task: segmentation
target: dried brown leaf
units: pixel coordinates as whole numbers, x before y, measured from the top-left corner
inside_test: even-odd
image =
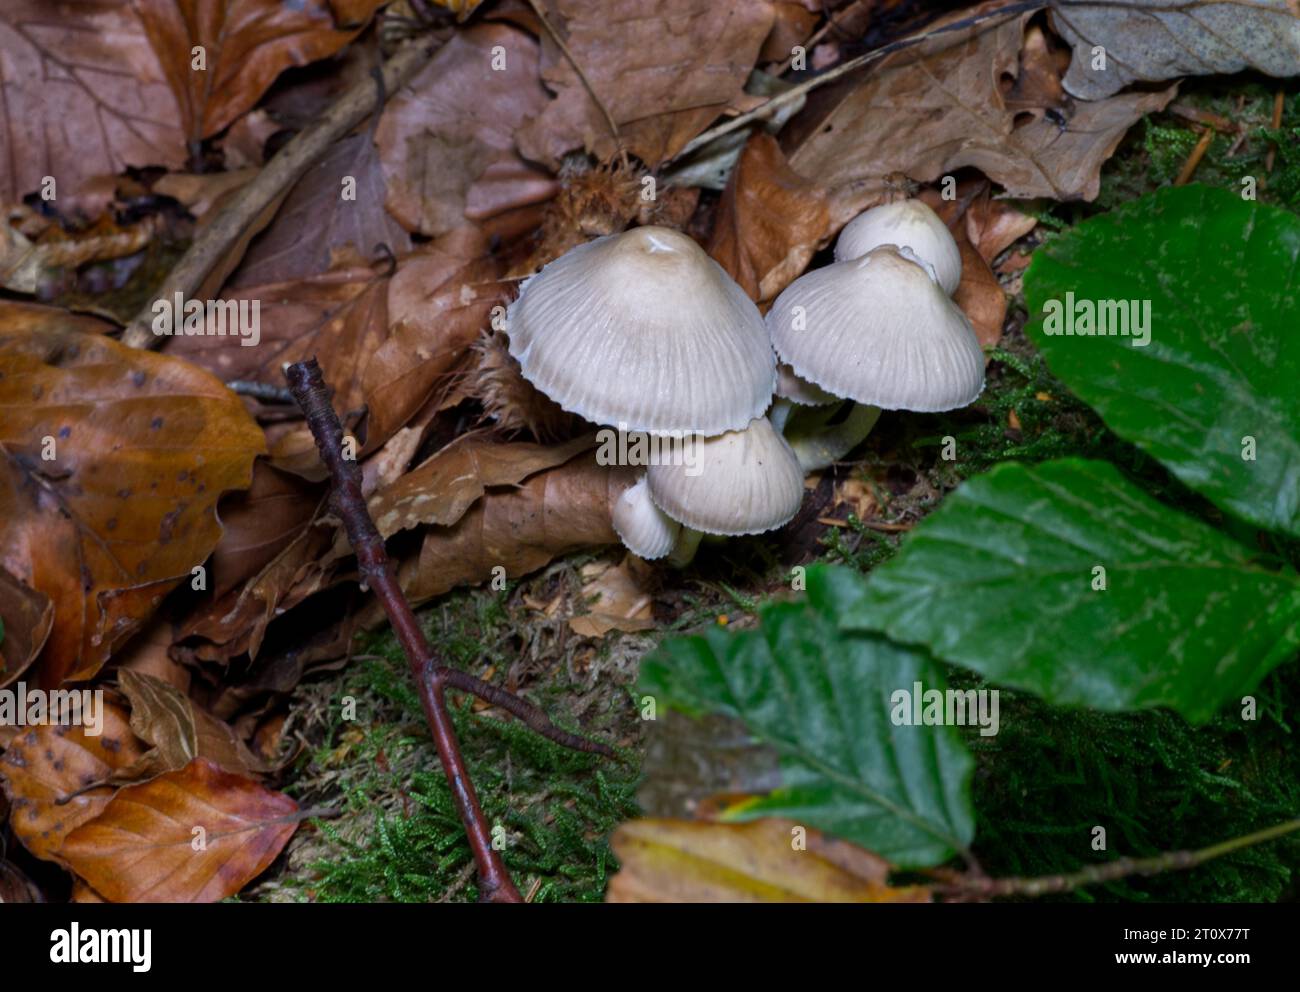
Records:
[[[757,133],[746,144],[721,199],[707,250],[755,301],[771,300],[806,268],[815,251],[831,232],[831,217],[825,189],[802,178],[788,166],[776,140],[766,133]]]
[[[737,0],[723,5],[712,0],[662,0],[650,7],[639,0],[545,0],[549,21],[565,37],[567,46],[622,132],[627,149],[652,168],[678,152],[714,119],[744,100],[744,87],[775,20],[769,0]],[[565,152],[581,147],[607,162],[617,150],[607,123],[571,64],[547,34],[543,34],[542,77],[557,96],[520,134],[520,148],[526,157],[556,167]]]
[[[456,33],[432,58],[427,66],[388,102],[375,135],[387,191],[385,207],[409,230],[435,237],[476,220],[483,220],[550,197],[556,189],[550,177],[523,162],[515,146],[515,131],[541,111],[546,98],[538,77],[538,44],[523,32],[502,24],[482,24]]]
[[[194,142],[214,135],[253,107],[279,74],[291,66],[301,66],[336,53],[354,37],[360,25],[342,28],[326,0],[301,0],[292,4],[271,0],[133,0],[180,109],[188,138]],[[205,67],[199,70],[194,64],[196,46],[204,50]],[[353,17],[364,9],[357,1],[347,15]],[[366,4],[372,12],[382,0],[373,0]]]
[[[224,771],[200,757],[183,769],[119,791],[97,818],[73,831],[64,841],[63,854],[70,867],[109,902],[214,902],[232,895],[269,866],[298,826],[297,805],[284,795],[267,790],[256,782]]]
[[[254,458],[264,451],[264,438],[238,398],[204,371],[169,356],[127,348],[108,338],[83,333],[57,322],[38,335],[22,327],[0,331],[0,563],[19,579],[52,598],[56,620],[38,671],[46,686],[93,675],[114,650],[142,625],[168,592],[209,556],[222,531],[214,509],[222,492],[248,485]]]
[[[12,808],[11,829],[33,855],[44,860],[61,860],[60,853],[68,833],[99,816],[113,796],[113,788],[101,785],[84,792],[79,791],[106,781],[117,770],[137,760],[145,751],[130,729],[125,710],[107,701],[103,708],[102,734],[90,735],[84,726],[44,725],[19,734],[0,758],[0,773]]]
[[[22,583],[4,567],[0,567],[0,687],[16,680],[35,659],[43,647],[52,627],[54,616],[54,607],[50,597]]]
[[[977,168],[1016,197],[1048,196],[1058,200],[1091,199],[1098,195],[1100,166],[1113,152],[1130,126],[1144,115],[1163,108],[1175,95],[1176,86],[1159,92],[1128,93],[1097,102],[1079,101],[1062,112],[1066,122],[1063,128],[1046,116],[1047,103],[1031,110],[1023,93],[1017,110],[1008,106],[1002,80],[1017,81],[1025,70],[1022,61],[1029,14],[1012,14],[968,28],[942,34],[885,58],[859,82],[846,84],[820,96],[791,130],[789,163],[798,173],[860,199],[864,190],[883,190],[885,177],[898,172],[927,183],[967,166]],[[935,23],[941,24],[971,16],[965,9]],[[997,4],[986,4],[976,11],[992,10]]]
[[[919,886],[893,887],[889,884],[890,864],[875,854],[787,820],[774,818],[739,824],[660,819],[632,820],[617,827],[610,842],[622,868],[611,880],[606,897],[607,902],[727,903],[738,902],[916,903],[931,901],[928,889]]]

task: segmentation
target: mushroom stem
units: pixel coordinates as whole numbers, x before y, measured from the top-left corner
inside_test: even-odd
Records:
[[[682,568],[689,564],[694,558],[703,536],[702,532],[683,525],[675,544],[668,557],[668,562],[675,567]]]
[[[812,472],[828,467],[846,455],[867,437],[879,418],[881,411],[879,407],[854,403],[844,420],[829,427],[823,426],[837,408],[821,408],[809,412],[808,418],[795,418],[794,424],[787,422],[786,438],[805,472]]]
[[[775,397],[768,413],[768,419],[777,432],[784,434],[786,422],[795,410],[795,404],[783,397]]]

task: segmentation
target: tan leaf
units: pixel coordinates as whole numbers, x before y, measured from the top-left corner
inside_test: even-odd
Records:
[[[585,611],[569,620],[570,629],[582,636],[600,638],[611,631],[636,632],[654,628],[652,597],[646,589],[653,570],[651,566],[629,554],[621,563],[592,562],[581,569],[583,583],[581,595]]]
[[[590,455],[579,455],[562,465],[534,474],[517,487],[490,489],[454,525],[427,530],[418,557],[403,563],[400,570],[403,587],[414,602],[423,602],[462,584],[476,584],[492,577],[494,568],[500,565],[508,576],[520,576],[541,567],[555,558],[582,548],[618,543],[610,518],[613,503],[635,476],[629,469],[598,465]]]
[[[456,32],[418,75],[392,97],[385,109],[375,135],[387,191],[385,207],[409,230],[436,237],[471,221],[489,218],[519,206],[548,199],[556,189],[550,177],[523,163],[515,146],[515,131],[542,110],[546,95],[538,79],[538,45],[527,34],[502,24],[484,24]],[[501,48],[502,69],[494,68],[496,46]]]
[[[1130,126],[1144,115],[1163,108],[1175,95],[1176,86],[1159,92],[1130,93],[1061,109],[1045,104],[1030,110],[1022,97],[1018,110],[1008,106],[1001,79],[1017,80],[1024,71],[1022,57],[1029,14],[1010,14],[969,28],[944,33],[883,59],[865,78],[798,119],[788,162],[799,174],[860,197],[863,189],[884,188],[884,177],[897,173],[927,183],[967,166],[977,168],[1017,198],[1048,197],[1063,200],[1096,198],[1100,169]],[[1047,109],[1057,109],[1066,120],[1063,128],[1045,116]],[[964,9],[936,22],[936,26],[972,15]],[[975,10],[993,9],[992,3]]]
[[[153,747],[139,759],[114,773],[114,783],[139,781],[183,768],[196,757],[206,758],[225,770],[238,773],[260,773],[269,770],[269,766],[254,755],[228,725],[205,712],[184,694],[161,679],[123,669],[118,676],[120,685],[131,704],[130,724],[135,736]]]
[[[356,35],[359,25],[342,30],[326,0],[301,0],[292,4],[271,0],[135,0],[135,5],[181,110],[187,135],[193,142],[214,135],[253,107],[279,74],[291,66],[301,66],[336,53]],[[203,47],[206,68],[195,68],[193,48]],[[366,4],[373,11],[382,0]]]
[[[1162,81],[1185,75],[1231,74],[1249,67],[1280,78],[1300,74],[1300,13],[1292,0],[1210,0],[1190,6],[1177,0],[1130,0],[1126,4],[1093,0],[1057,0],[1052,5],[1051,24],[1075,49],[1064,82],[1065,88],[1079,98],[1094,100],[1110,96],[1132,83]],[[1094,47],[1102,45],[1106,54],[1105,70],[1093,68]]]
[[[528,443],[500,443],[489,437],[472,435],[458,439],[375,495],[369,502],[370,513],[381,535],[386,538],[399,531],[423,524],[451,525],[459,521],[466,511],[489,487],[514,486],[533,474],[566,463],[578,453],[594,446],[593,437],[587,436],[554,447]]]
[[[664,819],[637,819],[618,826],[610,841],[622,869],[611,879],[606,896],[608,902],[730,903],[735,902],[816,902],[839,903],[930,902],[929,891],[923,887],[890,887],[888,863],[873,853],[781,818],[734,824]],[[807,849],[796,849],[795,840],[802,832]]]
[[[774,21],[774,10],[768,0],[737,0],[726,4],[708,0],[661,0],[650,7],[641,0],[546,0],[547,14],[619,127],[629,151],[653,168],[682,149],[714,119],[744,100],[744,87]],[[527,158],[555,167],[566,151],[581,147],[607,162],[617,149],[607,123],[564,54],[543,32],[543,78],[557,97],[520,132],[520,148]]]
[[[15,681],[35,659],[45,644],[53,624],[54,610],[50,597],[22,583],[4,568],[0,566],[0,687]]]
[[[45,860],[61,860],[62,845],[70,832],[99,815],[113,796],[113,788],[101,785],[83,793],[79,791],[106,781],[117,769],[127,766],[143,754],[143,748],[131,732],[124,709],[105,701],[101,733],[93,736],[84,725],[44,725],[18,735],[0,758],[0,773],[12,807],[11,828],[32,854]],[[58,801],[72,795],[64,804]]]
[[[186,150],[180,112],[131,0],[8,0],[0,11],[0,162],[0,202],[12,203],[41,186],[44,176],[55,176],[60,202],[92,176],[117,174],[129,166],[160,165],[175,168],[184,162]]]
[[[248,489],[228,496],[221,501],[220,512],[224,530],[211,558],[208,590],[214,598],[219,598],[262,569],[309,523],[321,501],[321,490],[296,476],[280,472],[260,459],[254,466],[252,480]]]
[[[228,773],[200,757],[183,769],[119,791],[96,819],[70,833],[62,851],[70,867],[109,902],[214,902],[234,894],[269,866],[297,828],[297,805],[286,796],[271,791],[246,778]]]
[[[831,231],[831,217],[825,189],[807,181],[790,169],[774,137],[760,132],[747,142],[719,203],[708,251],[756,302],[772,299],[802,272]]]
[[[85,334],[56,324],[38,335],[22,328],[0,332],[0,562],[22,581],[52,598],[56,620],[39,668],[40,682],[48,686],[94,674],[115,648],[140,627],[166,593],[208,557],[222,531],[214,509],[223,491],[248,485],[254,458],[264,450],[264,437],[237,397],[205,372],[175,358],[128,348],[101,336]]]

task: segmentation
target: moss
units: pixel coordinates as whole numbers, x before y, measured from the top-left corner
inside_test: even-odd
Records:
[[[471,900],[476,897],[471,856],[451,795],[426,730],[420,704],[391,631],[364,638],[364,655],[343,675],[305,690],[318,696],[314,706],[304,699],[300,705],[317,716],[310,729],[322,738],[311,754],[300,760],[291,792],[315,805],[327,804],[341,810],[338,818],[316,822],[291,853],[289,871],[260,897],[325,901],[388,901]],[[561,748],[514,722],[476,712],[476,701],[453,696],[453,719],[486,817],[504,844],[502,856],[521,890],[535,901],[595,901],[601,899],[612,863],[607,837],[617,823],[637,814],[633,793],[638,776],[635,752],[618,762]],[[527,609],[516,595],[466,589],[423,614],[431,638],[452,662],[482,676],[511,665]],[[552,664],[531,682],[529,695],[567,729],[618,740],[634,733],[635,709],[617,677],[597,689],[572,683],[564,665]],[[585,703],[584,722],[573,719],[574,700]],[[356,717],[345,719],[345,703]]]

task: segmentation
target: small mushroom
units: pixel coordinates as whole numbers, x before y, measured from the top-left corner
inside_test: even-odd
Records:
[[[884,245],[855,260],[837,262],[799,277],[777,297],[766,318],[776,353],[799,376],[834,395],[879,408],[937,412],[965,406],[977,398],[984,386],[984,355],[969,320],[906,250]]]
[[[680,524],[668,516],[654,504],[650,496],[647,480],[644,474],[637,482],[621,493],[612,510],[613,527],[625,546],[636,555],[647,560],[654,560],[668,555],[677,543],[681,529]]]
[[[765,417],[755,418],[746,429],[699,440],[699,456],[692,463],[652,465],[647,474],[650,496],[660,510],[683,525],[675,560],[689,559],[690,542],[698,542],[699,534],[734,536],[763,533],[781,526],[795,516],[802,502],[804,473],[789,445]]]
[[[962,270],[960,249],[948,228],[933,210],[920,200],[911,199],[877,206],[865,211],[848,223],[839,235],[834,252],[836,261],[850,261],[859,258],[886,244],[909,249],[932,268],[931,273],[947,295],[951,296],[958,288]]]
[[[761,315],[741,287],[687,235],[663,227],[640,227],[575,247],[526,281],[507,315],[510,354],[518,361],[523,377],[562,407],[595,423],[634,432],[655,433],[698,432],[709,436],[743,428],[768,407],[775,379],[775,364]]]

